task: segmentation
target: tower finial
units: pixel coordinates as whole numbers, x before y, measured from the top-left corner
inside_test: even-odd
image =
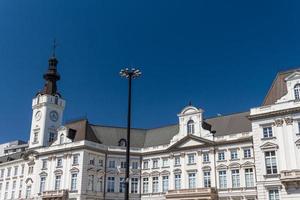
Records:
[[[192,101],[190,100],[188,105],[191,106],[192,106]]]
[[[58,46],[55,38],[54,37],[52,48],[52,56],[55,57],[56,50],[57,46]]]

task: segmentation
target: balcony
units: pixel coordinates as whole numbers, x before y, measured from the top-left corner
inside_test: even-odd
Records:
[[[166,199],[179,200],[189,200],[193,199],[202,200],[216,200],[217,198],[217,194],[215,189],[213,188],[196,188],[194,189],[189,189],[173,190],[169,190],[166,194]]]
[[[42,199],[45,200],[49,200],[54,198],[56,199],[63,200],[67,200],[68,198],[68,191],[66,190],[56,190],[52,191],[44,191],[41,196],[42,196]]]
[[[280,174],[280,179],[283,185],[288,188],[289,187],[295,187],[299,188],[300,186],[300,170],[284,170],[286,171],[281,171]]]

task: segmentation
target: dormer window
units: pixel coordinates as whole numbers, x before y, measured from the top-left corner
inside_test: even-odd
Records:
[[[194,134],[194,121],[193,120],[189,120],[187,124],[187,133],[190,134]]]
[[[300,84],[296,84],[294,87],[294,92],[295,100],[300,100]]]
[[[119,140],[118,145],[118,146],[125,147],[126,147],[126,140],[122,138],[122,139]]]

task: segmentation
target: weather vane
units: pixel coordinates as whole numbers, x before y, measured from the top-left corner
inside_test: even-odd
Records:
[[[54,58],[55,56],[55,54],[57,46],[58,46],[56,42],[56,39],[54,39],[53,41],[52,52],[53,50],[52,54]]]

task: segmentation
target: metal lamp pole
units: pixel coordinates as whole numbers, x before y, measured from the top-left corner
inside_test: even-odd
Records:
[[[141,74],[140,70],[132,68],[132,69],[125,68],[120,71],[120,76],[128,79],[128,107],[127,126],[127,131],[126,150],[126,163],[125,182],[125,200],[129,200],[129,176],[130,158],[130,138],[131,120],[131,93],[132,79],[139,77]]]

